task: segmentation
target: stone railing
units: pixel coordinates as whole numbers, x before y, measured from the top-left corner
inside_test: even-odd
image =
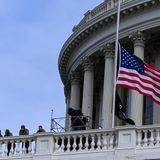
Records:
[[[49,160],[58,158],[60,160],[66,159],[66,155],[70,156],[74,159],[78,158],[73,156],[79,156],[78,160],[82,159],[84,160],[88,160],[87,155],[85,158],[84,154],[91,156],[97,155],[97,154],[101,157],[105,156],[109,154],[107,160],[112,159],[116,159],[114,154],[122,155],[125,157],[131,157],[132,158],[137,156],[135,150],[139,153],[145,152],[152,150],[153,155],[160,156],[159,150],[160,144],[160,126],[144,126],[140,127],[130,126],[125,126],[121,127],[118,127],[114,129],[108,130],[87,130],[77,131],[58,133],[48,132],[50,133],[35,134],[28,136],[22,136],[4,137],[0,138],[0,160],[17,160],[21,159],[26,160],[42,160],[40,159]],[[152,160],[156,157],[151,157]],[[130,155],[131,152],[134,155]],[[153,156],[150,153],[149,156]],[[121,159],[126,159],[122,157]]]
[[[16,160],[20,159],[27,160],[41,159],[41,158],[43,154],[44,159],[52,159],[50,158],[53,153],[54,140],[53,139],[53,133],[42,133],[40,134],[35,134],[27,136],[19,136],[1,137],[0,140],[0,160],[9,160],[13,159]]]
[[[70,133],[56,134],[55,137],[55,151],[56,153],[71,152],[91,151],[102,150],[107,150],[115,148],[117,140],[116,137],[114,130],[89,130],[91,131],[68,132]]]
[[[96,17],[99,15],[100,15],[116,7],[117,7],[118,1],[116,0],[107,0],[105,1],[92,10],[89,10],[89,11],[85,13],[84,17],[80,22],[78,25],[74,26],[73,31],[74,31],[80,27],[87,22]],[[130,1],[134,1],[132,0],[120,0],[120,3],[124,3]]]
[[[160,146],[160,127],[158,126],[152,126],[148,127],[143,127],[137,128],[137,146],[141,148],[146,147],[153,147]]]
[[[0,157],[9,157],[7,156],[11,157],[15,156],[30,155],[35,153],[35,137],[33,136],[18,136],[20,137],[16,136],[18,137],[8,137],[0,138]]]

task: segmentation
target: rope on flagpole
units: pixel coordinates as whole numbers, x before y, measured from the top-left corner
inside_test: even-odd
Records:
[[[114,128],[115,124],[115,115],[114,117],[115,113],[115,107],[116,93],[116,82],[117,68],[118,53],[118,46],[119,34],[119,30],[120,16],[120,0],[118,0],[118,5],[117,9],[118,7],[117,14],[117,23],[116,36],[115,51],[114,68],[115,66],[114,71],[114,82],[113,97],[113,102],[112,106],[113,104],[112,111],[112,128]]]

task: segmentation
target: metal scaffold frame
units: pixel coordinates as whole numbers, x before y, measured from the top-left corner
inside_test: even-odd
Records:
[[[50,131],[52,132],[56,132],[56,133],[69,131],[84,130],[88,130],[93,128],[102,129],[102,127],[88,116],[71,116],[55,118],[53,116],[53,111],[52,109],[51,122],[51,127]]]

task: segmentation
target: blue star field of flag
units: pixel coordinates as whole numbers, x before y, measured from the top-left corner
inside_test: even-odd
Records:
[[[120,57],[121,61],[121,64],[120,62],[121,67],[123,67],[127,69],[131,69],[136,70],[139,74],[144,75],[144,64],[142,60],[133,54],[128,52],[124,47],[120,45],[120,50],[121,54],[120,52],[121,58]]]

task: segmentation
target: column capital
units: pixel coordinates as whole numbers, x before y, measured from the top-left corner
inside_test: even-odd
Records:
[[[89,58],[91,57],[85,56],[82,60],[82,64],[84,71],[92,71],[93,69],[94,64],[93,59]]]
[[[79,84],[80,82],[80,73],[76,71],[72,71],[69,77],[69,79],[72,85],[73,84]]]
[[[144,47],[144,46],[146,39],[146,35],[141,31],[135,31],[137,32],[133,32],[133,33],[129,35],[129,37],[133,42],[135,47],[136,46],[140,46]]]
[[[107,44],[103,45],[101,49],[99,50],[102,51],[102,52],[105,57],[105,59],[108,58],[114,58],[114,48],[113,44],[109,43],[105,43]]]

